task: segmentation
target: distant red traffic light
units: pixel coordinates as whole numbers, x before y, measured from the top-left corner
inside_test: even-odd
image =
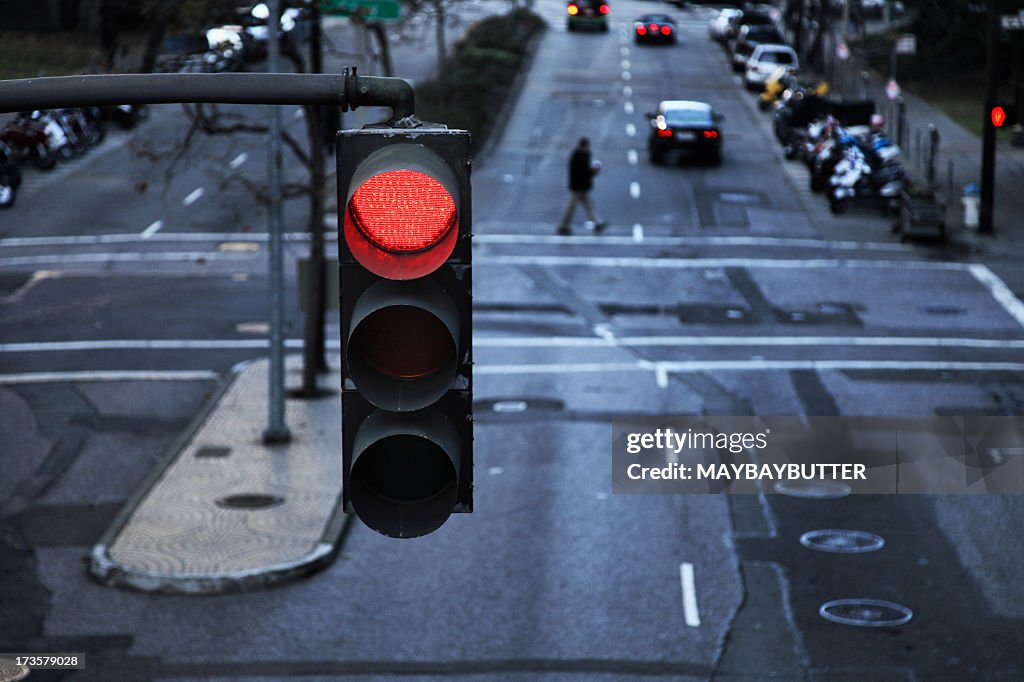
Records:
[[[1001,106],[996,106],[991,109],[990,116],[991,122],[993,126],[998,128],[1003,126],[1007,118],[1006,110]]]

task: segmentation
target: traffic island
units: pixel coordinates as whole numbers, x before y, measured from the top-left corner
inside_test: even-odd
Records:
[[[264,359],[244,364],[175,445],[135,498],[130,500],[92,551],[90,573],[103,584],[151,592],[181,594],[213,594],[258,588],[304,576],[329,564],[336,554],[348,520],[341,512],[340,395],[336,390],[320,401],[288,400],[285,415],[293,436],[289,444],[265,445],[261,436],[268,412],[267,394],[269,362]],[[301,379],[301,358],[289,357],[285,369],[291,384]],[[335,386],[340,382],[336,371],[323,379]]]

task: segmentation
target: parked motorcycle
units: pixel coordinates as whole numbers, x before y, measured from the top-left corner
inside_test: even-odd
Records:
[[[8,121],[0,133],[0,139],[11,151],[13,158],[19,162],[30,159],[39,168],[43,170],[50,170],[56,165],[57,159],[56,153],[50,145],[48,132],[42,123],[32,119],[29,114],[22,114]]]

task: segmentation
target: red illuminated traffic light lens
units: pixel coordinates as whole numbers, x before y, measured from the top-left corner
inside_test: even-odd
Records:
[[[442,184],[428,175],[410,170],[392,170],[373,176],[356,189],[349,203],[349,210],[354,224],[364,236],[380,248],[393,252],[408,253],[428,249],[442,240],[457,224],[457,212],[454,200]]]
[[[1002,127],[1006,120],[1007,116],[1004,108],[1000,106],[996,106],[991,111],[991,121],[994,127]]]
[[[410,305],[397,305],[379,309],[364,319],[355,330],[349,345],[351,351],[357,353],[370,368],[392,379],[407,380],[421,379],[441,371],[451,363],[456,351],[451,333],[442,321],[428,311]]]

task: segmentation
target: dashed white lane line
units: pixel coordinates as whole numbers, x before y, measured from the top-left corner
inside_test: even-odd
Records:
[[[629,190],[630,196],[634,199],[639,199],[641,195],[641,188],[639,183],[635,181],[630,183]]]
[[[636,149],[630,149],[627,153],[627,160],[630,165],[637,165],[639,158],[638,153]]]
[[[699,627],[701,623],[697,604],[694,571],[694,567],[692,563],[683,562],[680,566],[680,576],[682,591],[682,601],[684,612],[685,621],[688,627]]]
[[[239,154],[234,158],[230,161],[229,166],[232,170],[237,169],[247,161],[248,157],[247,153],[244,152]]]
[[[182,204],[187,207],[191,205],[201,198],[204,194],[204,189],[200,187],[194,190],[183,199]]]
[[[627,123],[625,129],[626,135],[633,138],[636,134],[636,126],[631,123]]]
[[[631,62],[627,59],[623,59],[620,63],[621,68],[625,73],[631,69]]]
[[[624,85],[622,89],[622,93],[625,98],[628,98],[632,96],[633,92],[632,87],[628,85]]]
[[[621,77],[623,81],[630,81],[632,77],[630,71],[623,71]]]
[[[638,223],[633,225],[632,229],[633,241],[638,242],[642,242],[644,238],[643,226]]]
[[[140,236],[144,239],[149,239],[160,230],[163,226],[162,220],[156,220],[151,224],[144,230],[142,232]]]
[[[632,115],[634,112],[634,106],[632,101],[625,101],[623,107],[625,115]]]

